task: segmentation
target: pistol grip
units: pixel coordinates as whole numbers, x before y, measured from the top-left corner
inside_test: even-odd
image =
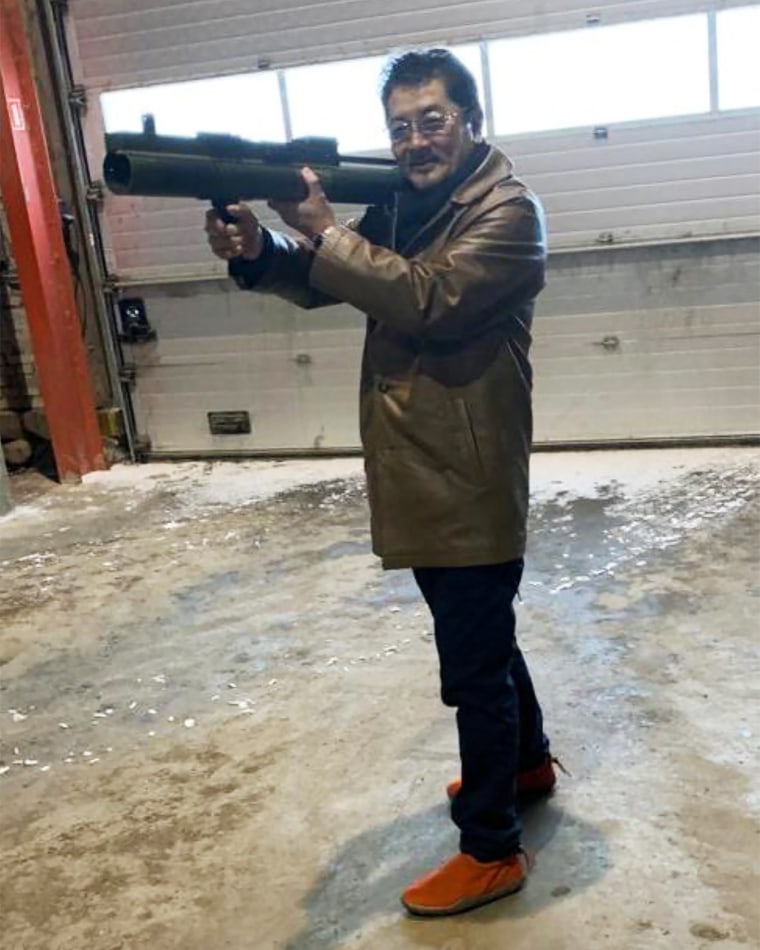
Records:
[[[217,200],[212,200],[212,205],[217,214],[217,215],[224,224],[234,224],[237,220],[234,215],[230,214],[227,210],[226,206],[229,204],[235,202],[219,199]]]

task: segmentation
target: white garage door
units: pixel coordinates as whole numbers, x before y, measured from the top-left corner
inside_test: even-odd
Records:
[[[318,78],[296,71],[303,64],[372,56],[408,44],[470,44],[462,51],[477,72],[486,101],[491,136],[515,159],[520,173],[542,197],[548,211],[551,249],[549,284],[539,300],[535,322],[536,439],[546,444],[746,436],[760,432],[760,321],[756,265],[760,227],[760,110],[730,96],[716,81],[716,58],[724,41],[720,18],[696,2],[600,3],[588,25],[586,7],[572,0],[550,0],[534,10],[515,2],[331,2],[309,5],[287,0],[262,11],[246,2],[133,2],[127,10],[115,0],[70,0],[71,53],[89,98],[85,130],[93,170],[101,164],[104,125],[100,94],[142,86],[149,103],[180,94],[156,85],[245,72],[277,94],[278,117],[257,113],[253,128],[280,121],[282,134],[335,130],[303,128],[310,112],[323,124],[342,112],[342,100],[314,99],[313,108],[294,97],[300,84],[318,88]],[[235,290],[224,277],[224,266],[209,255],[201,230],[202,208],[195,202],[105,197],[104,226],[111,262],[124,296],[143,299],[157,339],[128,349],[127,359],[135,364],[134,407],[140,430],[155,454],[212,454],[356,449],[356,398],[363,319],[347,306],[309,312]],[[637,35],[648,51],[647,72],[657,79],[656,35],[668,40],[661,67],[672,75],[673,35],[695,44],[669,106],[661,82],[649,98],[642,87],[618,120],[609,122],[603,94],[624,98],[626,49],[640,24],[621,23],[656,16],[659,33]],[[605,43],[586,58],[608,64],[582,96],[570,88],[582,71],[551,73],[567,45],[598,41]],[[518,108],[534,77],[509,71],[537,57],[554,90],[545,103],[539,94],[528,110]],[[211,131],[223,104],[212,92],[203,127]],[[560,118],[551,117],[552,104],[564,86],[567,98]],[[256,106],[252,96],[239,102],[240,123]],[[574,126],[552,132],[552,122]],[[356,82],[365,66],[355,63]],[[246,419],[251,431],[235,430]]]

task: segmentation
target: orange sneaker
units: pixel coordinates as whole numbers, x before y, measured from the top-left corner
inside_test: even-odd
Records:
[[[443,916],[457,914],[491,902],[519,891],[525,883],[530,866],[529,858],[521,851],[504,859],[490,862],[481,862],[467,854],[459,853],[440,867],[415,881],[402,895],[402,903],[411,914],[422,916]]]
[[[566,769],[557,759],[547,755],[543,762],[535,768],[518,773],[516,784],[518,797],[524,801],[539,798],[550,794],[556,785],[557,779],[554,767],[555,765],[567,775]],[[449,801],[453,800],[461,789],[461,779],[456,779],[448,784],[446,790]]]

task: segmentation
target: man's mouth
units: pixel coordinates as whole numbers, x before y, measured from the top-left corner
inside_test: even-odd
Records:
[[[424,172],[432,170],[438,163],[435,159],[430,158],[430,159],[410,161],[409,166],[410,170],[414,172]]]

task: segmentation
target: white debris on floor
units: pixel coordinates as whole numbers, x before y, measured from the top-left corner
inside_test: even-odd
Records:
[[[198,950],[245,946],[255,932],[257,950],[411,950],[419,943],[395,908],[401,885],[456,844],[440,791],[457,767],[452,715],[440,706],[430,619],[408,572],[383,572],[370,551],[361,458],[121,465],[74,486],[12,479],[20,504],[0,522],[0,822],[2,939],[26,950],[110,950],[117,947]],[[595,948],[600,933],[610,950],[697,950],[714,933],[726,950],[760,942],[757,909],[747,887],[760,814],[756,678],[760,448],[719,448],[534,454],[529,557],[518,610],[518,631],[542,697],[552,742],[570,769],[548,809],[526,821],[527,843],[542,853],[526,893],[504,909],[435,930],[435,946],[541,947],[545,933],[571,935],[560,950]]]

